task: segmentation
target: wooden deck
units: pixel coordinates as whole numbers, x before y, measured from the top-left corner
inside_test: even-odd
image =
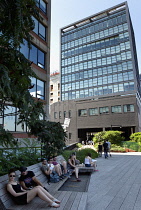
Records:
[[[87,210],[93,210],[91,209],[98,210],[141,210],[141,153],[126,153],[120,154],[116,153],[118,154],[113,155],[107,159],[101,158],[98,159],[98,166],[99,172],[94,173],[92,174],[88,191]]]
[[[59,187],[62,185],[65,180],[61,181],[58,183],[53,183],[50,185],[46,185],[50,193],[52,194],[62,202],[58,210],[141,210],[141,153],[124,153],[122,154],[112,154],[112,158],[104,159],[104,157],[98,159],[97,163],[99,171],[92,173],[89,186],[88,188],[88,192],[80,192],[62,191],[58,191]],[[47,210],[52,210],[55,208],[50,208],[45,202],[41,200],[37,197],[30,203],[26,205],[26,210],[35,210],[33,209],[40,210],[38,209]],[[11,209],[25,210],[25,206],[15,206],[13,204]]]

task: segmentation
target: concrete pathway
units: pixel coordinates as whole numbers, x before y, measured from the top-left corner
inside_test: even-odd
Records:
[[[88,197],[86,210],[141,210],[141,153],[113,153],[112,156],[107,159],[103,157],[97,159],[98,166],[99,172],[95,172],[92,174],[88,190]]]

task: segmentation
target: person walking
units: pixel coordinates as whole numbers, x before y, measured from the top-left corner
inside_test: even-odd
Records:
[[[108,145],[108,151],[110,158],[111,156],[111,151],[110,153],[111,147],[111,142],[107,141],[106,142]]]
[[[106,140],[104,140],[103,146],[104,150],[104,153],[105,159],[108,158],[108,143],[107,145]]]
[[[102,157],[102,147],[101,142],[99,142],[98,147],[98,151],[99,157]]]

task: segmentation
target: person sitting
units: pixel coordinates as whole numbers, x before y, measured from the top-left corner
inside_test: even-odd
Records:
[[[60,201],[55,198],[42,187],[41,186],[37,186],[30,190],[24,190],[21,185],[17,182],[15,180],[16,174],[14,170],[12,169],[11,169],[8,174],[9,180],[7,186],[7,190],[10,194],[13,201],[20,205],[23,205],[28,203],[32,200],[37,196],[41,199],[48,203],[49,205],[50,206],[56,208],[60,207]]]
[[[68,175],[67,170],[67,163],[63,156],[61,155],[59,156],[55,156],[53,157],[53,161],[58,162],[56,163],[60,164],[62,171],[64,176],[67,176]]]
[[[76,153],[74,152],[73,151],[72,155],[75,161],[75,165],[79,165],[80,163],[80,162],[76,157]]]
[[[43,184],[37,179],[33,171],[27,171],[27,168],[23,166],[21,166],[19,170],[21,173],[21,177],[20,175],[19,181],[22,187],[22,188],[26,190],[31,189],[36,186],[40,186],[44,188]]]
[[[46,175],[48,181],[48,185],[50,182],[50,175],[52,172],[52,171],[49,166],[48,167],[47,161],[44,157],[42,160],[42,164],[41,168],[42,172]]]
[[[51,170],[55,171],[58,175],[61,181],[63,178],[65,177],[63,176],[60,164],[58,164],[55,160],[54,162],[52,157],[49,157],[48,160],[48,166],[49,166]]]
[[[78,177],[79,170],[75,163],[75,159],[74,155],[73,156],[72,154],[68,160],[68,169],[71,173],[75,172],[76,180],[76,181],[80,182],[81,181]]]
[[[92,159],[91,157],[91,153],[88,153],[86,157],[85,156],[84,164],[85,162],[85,167],[94,167],[94,171],[99,171],[97,170],[96,169],[96,160]]]

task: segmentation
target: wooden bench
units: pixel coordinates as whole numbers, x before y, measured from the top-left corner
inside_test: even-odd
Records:
[[[77,192],[73,192],[67,191],[69,192],[63,191],[58,191],[58,190],[68,178],[69,177],[67,177],[59,182],[57,183],[51,183],[49,186],[47,183],[47,179],[45,175],[42,172],[40,168],[41,166],[42,165],[38,163],[28,167],[28,170],[30,170],[34,172],[36,176],[49,191],[51,194],[60,200],[61,200],[61,204],[59,209],[64,210],[80,210],[78,209],[84,210],[86,209],[87,197],[87,193]],[[29,204],[23,205],[17,205],[13,202],[6,189],[6,185],[8,182],[8,175],[5,175],[0,177],[0,210],[23,210],[28,209],[33,210],[38,209],[36,210],[43,209],[41,210],[48,209],[52,209],[54,208],[48,207],[48,204],[44,201],[43,201],[38,197],[37,197],[30,202]],[[20,175],[20,171],[16,171],[16,175],[18,176]]]
[[[0,177],[0,208],[1,206],[0,210],[3,208],[8,209],[22,209],[22,206],[24,210],[25,208],[25,206],[23,205],[15,205],[15,204],[12,200],[6,189],[6,185],[8,182],[8,175],[5,175]],[[45,175],[43,173],[40,168],[41,168],[41,164],[38,163],[28,167],[27,169],[28,171],[32,171],[34,172],[36,176],[49,191],[52,194],[54,194],[61,186],[66,180],[68,178],[62,179],[64,180],[57,183],[51,183],[49,186],[47,183],[47,179]],[[16,171],[17,179],[18,181],[18,177],[20,176],[20,171]],[[32,203],[33,205],[35,198]],[[29,203],[28,206],[30,205]]]

